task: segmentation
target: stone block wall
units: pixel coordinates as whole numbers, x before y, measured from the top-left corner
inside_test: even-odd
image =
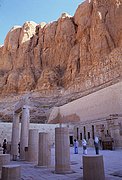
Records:
[[[53,125],[49,124],[51,125],[45,124],[38,124],[30,123],[30,129],[38,129],[40,133],[41,132],[46,132],[50,134],[49,138],[50,136],[50,140],[52,146],[53,145],[55,140],[55,127],[60,126],[58,125]],[[1,145],[3,141],[5,139],[7,139],[7,142],[10,142],[11,141],[12,127],[12,123],[0,123],[0,141]]]

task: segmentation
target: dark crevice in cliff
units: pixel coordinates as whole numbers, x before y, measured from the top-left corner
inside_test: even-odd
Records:
[[[41,27],[37,26],[36,25],[35,35],[39,36],[39,28]]]
[[[74,17],[71,18],[73,25],[74,23],[75,32],[77,35],[78,25],[75,23],[74,18]]]
[[[107,10],[104,17],[104,23],[106,23],[108,12],[108,10]]]
[[[76,70],[79,74],[80,72],[80,58],[78,58],[76,63],[78,64],[76,64],[77,70]]]
[[[40,64],[43,69],[43,66],[41,54],[40,55]]]
[[[57,65],[57,66],[53,68],[53,72],[55,73],[54,83],[56,83],[57,87],[64,87],[63,80],[63,79],[66,69],[64,66]]]

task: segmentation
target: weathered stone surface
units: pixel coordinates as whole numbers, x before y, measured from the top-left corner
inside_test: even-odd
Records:
[[[81,4],[76,11],[73,18],[64,12],[57,21],[47,24],[45,23],[37,24],[33,22],[27,22],[21,27],[13,27],[7,35],[5,41],[4,46],[0,46],[0,92],[2,97],[6,95],[9,96],[14,93],[18,96],[17,99],[21,98],[23,94],[25,94],[31,91],[31,96],[33,103],[38,96],[38,98],[46,96],[51,97],[50,102],[46,101],[46,105],[48,105],[47,111],[49,109],[57,103],[60,105],[82,96],[93,92],[97,90],[115,83],[121,81],[122,73],[122,23],[120,23],[122,18],[122,4],[120,0],[117,1],[113,0],[91,0],[87,0]],[[10,116],[1,109],[0,116],[7,116],[10,120]],[[11,104],[14,105],[16,98],[13,98]],[[44,117],[47,116],[45,111],[42,107]],[[58,98],[62,96],[62,98],[53,100],[54,96]],[[0,102],[4,102],[2,98]]]
[[[15,52],[17,49],[19,45],[19,38],[21,31],[21,27],[19,26],[14,26],[9,32],[6,37],[4,44],[4,53],[6,53],[6,51]]]
[[[81,122],[85,122],[89,123],[94,120],[105,118],[112,114],[116,114],[121,116],[122,102],[122,81],[121,83],[117,83],[104,89],[102,89],[98,91],[83,97],[78,99],[59,107],[55,107],[50,114],[49,119],[49,124],[50,122],[53,123],[61,122],[63,123],[68,121],[69,122],[74,122],[78,123],[79,119],[80,121]]]
[[[21,178],[21,166],[19,165],[6,165],[2,167],[2,175],[1,176],[2,180],[9,180],[13,179],[16,180],[20,180]]]
[[[0,154],[0,170],[1,170],[3,165],[6,165],[10,163],[10,154]]]
[[[83,156],[83,180],[97,180],[97,179],[101,180],[105,180],[104,164],[103,157],[102,155],[92,156],[94,155],[89,156],[89,155],[87,156]]]
[[[60,112],[60,108],[58,107],[54,107],[51,112],[48,120],[48,123],[53,124],[64,123],[73,122],[71,123],[75,122],[79,122],[80,121],[80,117],[75,113],[72,114],[71,112],[70,114],[65,116],[63,113],[63,116]],[[67,111],[67,108],[66,109]]]

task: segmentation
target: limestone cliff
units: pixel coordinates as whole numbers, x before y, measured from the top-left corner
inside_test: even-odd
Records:
[[[87,0],[79,6],[73,17],[72,17],[65,13],[56,21],[48,24],[43,23],[39,24],[32,22],[25,22],[22,27],[14,26],[9,32],[6,37],[4,44],[0,49],[0,83],[1,103],[4,101],[3,96],[11,96],[11,94],[22,96],[24,94],[31,92],[31,94],[38,92],[35,98],[40,98],[46,94],[51,98],[49,109],[57,103],[59,104],[63,104],[77,98],[120,81],[121,81],[122,71],[122,0]],[[49,104],[47,99],[46,106],[48,106]],[[34,95],[32,99],[34,102]],[[15,101],[13,96],[13,102]]]

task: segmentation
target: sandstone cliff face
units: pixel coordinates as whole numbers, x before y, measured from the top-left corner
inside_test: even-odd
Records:
[[[4,46],[0,47],[0,90],[1,96],[13,93],[17,94],[36,91],[52,96],[52,94],[61,94],[62,98],[66,97],[62,100],[62,104],[76,98],[76,93],[80,93],[79,97],[89,93],[117,82],[121,80],[122,64],[122,4],[121,0],[87,0],[79,6],[74,16],[72,17],[65,13],[56,21],[48,24],[43,23],[39,24],[32,22],[27,22],[21,27],[13,27],[7,35],[4,44]]]

